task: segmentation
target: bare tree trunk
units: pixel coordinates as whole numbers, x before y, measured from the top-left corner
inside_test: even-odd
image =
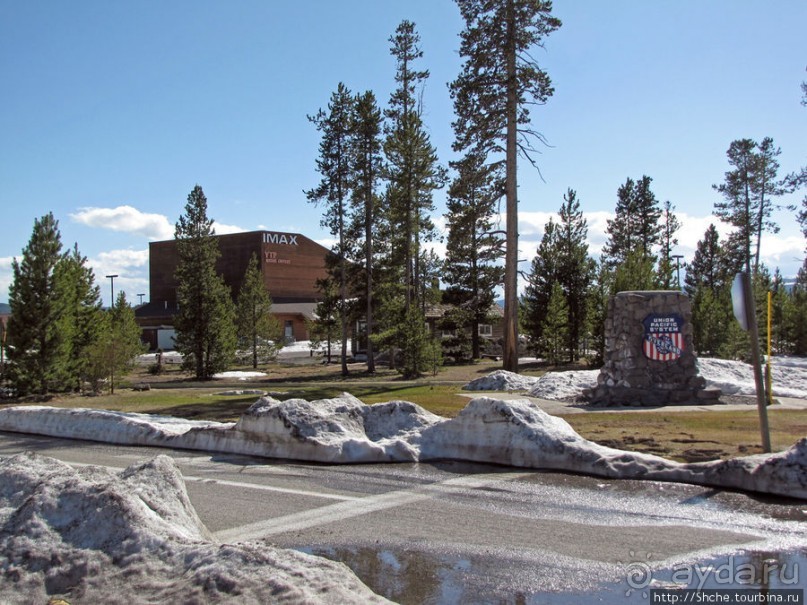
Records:
[[[517,87],[514,0],[507,0],[507,55],[506,59],[507,83],[506,118],[507,122],[506,143],[506,179],[505,183],[506,201],[506,241],[504,294],[505,298],[504,327],[503,369],[514,372],[518,372],[518,294],[517,290],[518,236],[517,167]]]

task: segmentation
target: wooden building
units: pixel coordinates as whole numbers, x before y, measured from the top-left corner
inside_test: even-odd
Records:
[[[325,263],[329,250],[305,236],[298,234],[264,231],[249,232],[216,236],[221,254],[216,269],[236,298],[250,259],[255,254],[259,259],[264,283],[273,302],[272,312],[280,320],[287,341],[308,339],[306,321],[313,318],[314,309],[321,296],[316,287],[316,280],[326,277]],[[173,318],[177,311],[176,282],[175,276],[178,259],[175,239],[149,243],[149,265],[150,293],[149,302],[136,308],[135,312],[138,323],[143,330],[143,338],[153,350],[159,348],[166,350],[173,349]]]

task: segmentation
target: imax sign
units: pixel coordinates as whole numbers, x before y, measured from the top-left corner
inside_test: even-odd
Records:
[[[269,244],[298,245],[297,238],[298,236],[293,234],[271,233],[263,233],[263,242]]]

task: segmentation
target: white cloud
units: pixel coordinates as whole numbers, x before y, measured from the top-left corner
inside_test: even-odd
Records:
[[[217,235],[221,235],[237,233],[245,232],[246,229],[237,226],[224,224],[214,221],[213,226],[214,231]]]
[[[105,277],[111,275],[117,275],[114,280],[115,292],[124,291],[130,304],[136,304],[140,298],[136,296],[139,292],[147,295],[149,291],[148,269],[149,253],[148,249],[142,250],[121,249],[108,251],[99,253],[96,257],[88,259],[88,263],[92,268],[95,274],[96,282],[101,288],[101,293],[104,304],[109,304],[111,292],[111,281]]]
[[[70,214],[70,218],[76,222],[90,227],[107,229],[120,232],[135,233],[146,237],[151,240],[161,240],[173,238],[174,232],[174,227],[163,214],[145,213],[131,206],[125,205],[112,208],[99,208],[93,207],[81,208],[76,212]]]
[[[12,271],[12,265],[13,257],[0,257],[0,302],[7,302],[8,296],[8,291],[12,281],[13,272]]]

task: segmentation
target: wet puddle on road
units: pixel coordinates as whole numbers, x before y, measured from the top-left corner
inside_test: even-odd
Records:
[[[665,566],[649,559],[636,558],[615,566],[579,560],[574,568],[572,562],[544,554],[540,561],[517,556],[508,559],[505,553],[479,552],[470,556],[466,548],[443,552],[422,551],[413,544],[411,548],[360,546],[321,546],[296,549],[344,563],[375,592],[391,600],[404,604],[469,604],[508,603],[528,605],[643,604],[654,603],[652,591],[678,589],[741,590],[751,602],[789,602],[770,599],[779,591],[794,591],[801,600],[789,601],[804,604],[804,591],[807,584],[807,551],[783,552],[746,552]]]

